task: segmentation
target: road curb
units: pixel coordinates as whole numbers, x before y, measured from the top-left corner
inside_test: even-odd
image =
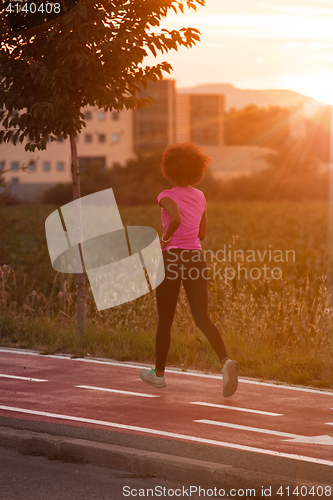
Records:
[[[100,466],[146,477],[153,476],[163,479],[200,486],[202,488],[214,488],[228,490],[233,488],[256,489],[257,493],[262,491],[262,489],[271,487],[272,491],[276,491],[281,487],[296,487],[298,482],[290,478],[226,465],[143,450],[81,439],[58,436],[31,431],[2,427],[0,431],[0,446],[13,449],[23,454],[38,456],[44,456],[50,459]],[[302,480],[301,485],[310,488],[317,485]]]

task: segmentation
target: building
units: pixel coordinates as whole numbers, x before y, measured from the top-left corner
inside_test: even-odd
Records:
[[[148,84],[147,88],[140,93],[141,98],[151,96],[155,102],[153,106],[147,105],[139,110],[128,110],[105,112],[97,108],[89,107],[83,109],[87,126],[81,132],[77,139],[78,153],[81,172],[91,165],[97,165],[104,169],[111,168],[114,163],[123,164],[138,153],[147,154],[164,151],[168,145],[179,142],[193,142],[203,147],[203,151],[211,157],[211,171],[214,177],[225,179],[242,175],[251,175],[269,167],[268,157],[273,153],[269,149],[247,146],[224,146],[224,121],[225,97],[220,94],[202,94],[176,93],[175,80],[160,80]],[[22,201],[37,201],[46,189],[58,183],[71,183],[71,160],[69,140],[59,140],[55,142],[49,142],[46,150],[28,154],[20,143],[15,146],[11,143],[0,145],[0,169],[7,170],[4,175],[6,181],[11,183],[12,196]],[[22,172],[22,165],[27,165],[27,169]]]
[[[143,108],[134,111],[134,148],[135,152],[146,154],[164,150],[170,144],[175,143],[176,115],[175,117],[176,107],[176,103],[175,80],[160,80],[155,83],[151,81],[148,83],[147,88],[140,92],[140,97],[151,97],[155,100],[153,107],[148,104]]]
[[[210,167],[210,171],[214,179],[226,180],[243,176],[250,176],[269,168],[269,158],[276,153],[271,149],[252,146],[226,146],[224,142],[224,128],[225,96],[220,94],[200,94],[178,93],[176,99],[176,142],[186,142],[190,141],[202,146],[204,153],[211,157]]]
[[[163,151],[169,144],[180,142],[193,142],[203,146],[215,146],[222,147],[224,143],[224,117],[225,99],[223,95],[217,94],[192,94],[176,93],[174,80],[160,80],[155,83],[150,81],[145,90],[140,93],[141,98],[151,96],[154,100],[154,106],[148,105],[144,108],[134,111],[134,148],[136,152],[149,154],[155,151]]]
[[[176,142],[193,142],[201,146],[215,146],[222,147],[224,144],[224,119],[225,99],[223,95],[219,94],[192,94],[178,93],[176,99]]]
[[[46,150],[40,151],[36,150],[34,153],[26,152],[23,144],[18,143],[14,146],[11,142],[0,145],[0,169],[5,170],[4,179],[11,184],[11,192],[14,197],[22,201],[37,201],[45,190],[56,184],[71,182],[71,156],[69,139],[65,140],[60,140],[53,142],[48,142]],[[134,157],[133,142],[133,112],[128,110],[105,112],[99,108],[88,107],[83,109],[86,125],[82,130],[77,139],[78,154],[81,171],[93,164],[98,165],[102,168],[111,168],[113,163],[125,163],[127,159]],[[22,171],[22,166],[27,166],[26,170]]]

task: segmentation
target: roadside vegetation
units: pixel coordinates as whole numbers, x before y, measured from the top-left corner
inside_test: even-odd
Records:
[[[222,332],[231,356],[240,362],[242,376],[246,376],[326,388],[333,388],[333,314],[332,291],[333,281],[332,262],[333,232],[332,228],[333,214],[328,203],[323,201],[310,201],[299,203],[288,201],[262,202],[230,201],[226,202],[211,202],[208,206],[209,233],[203,245],[210,270],[210,315]],[[36,349],[43,353],[65,352],[77,356],[103,356],[119,360],[153,363],[157,317],[154,292],[129,303],[98,313],[88,284],[87,288],[87,331],[80,339],[76,332],[76,308],[75,275],[57,273],[52,269],[48,254],[44,231],[44,220],[57,206],[43,205],[39,206],[9,206],[0,208],[1,230],[0,271],[0,346]],[[173,328],[173,338],[167,365],[218,372],[219,364],[205,337],[194,325],[183,290],[182,290]],[[148,225],[161,231],[160,212],[157,206],[119,206],[124,225]]]
[[[328,167],[328,158],[318,156],[318,151],[310,148],[311,142],[307,136],[300,140],[292,139],[285,140],[276,151],[276,155],[267,158],[268,168],[264,171],[248,176],[226,180],[215,179],[208,169],[204,179],[197,187],[202,190],[209,201],[295,201],[300,202],[312,200],[327,200],[329,196],[330,175]],[[157,151],[149,156],[140,155],[135,159],[130,159],[123,165],[115,164],[110,168],[102,170],[98,165],[92,165],[82,172],[80,180],[82,196],[108,188],[112,188],[115,192],[118,204],[130,206],[155,204],[158,194],[164,189],[170,188],[170,184],[163,176],[160,169],[162,153]],[[72,201],[72,187],[69,183],[56,185],[45,191],[42,197],[42,203],[62,205]],[[324,155],[325,147],[320,153]],[[264,142],[265,147],[271,144]],[[259,143],[254,140],[253,144]]]

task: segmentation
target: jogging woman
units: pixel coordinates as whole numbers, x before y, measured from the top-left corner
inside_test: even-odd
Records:
[[[161,207],[161,213],[164,232],[160,242],[162,250],[165,270],[165,277],[163,281],[156,289],[156,294],[158,314],[158,323],[155,348],[156,356],[156,366],[148,370],[144,369],[140,371],[140,377],[143,381],[152,385],[157,388],[162,388],[166,386],[164,373],[171,340],[171,330],[181,283],[183,284],[196,326],[204,333],[215,351],[221,363],[223,379],[223,396],[228,397],[234,394],[238,386],[238,363],[229,359],[225,345],[218,329],[209,318],[208,309],[208,269],[203,255],[200,241],[206,237],[207,228],[206,201],[203,192],[191,186],[201,181],[209,164],[210,158],[204,155],[196,145],[191,143],[170,145],[164,152],[161,166],[163,175],[172,182],[172,189],[162,191],[158,197],[158,202]]]

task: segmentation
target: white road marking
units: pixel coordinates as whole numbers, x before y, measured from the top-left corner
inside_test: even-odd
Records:
[[[312,393],[317,394],[333,396],[333,391],[288,385],[281,383],[263,382],[250,379],[239,378],[239,382],[252,385],[264,386],[274,388],[292,390],[300,392]],[[121,367],[138,369],[147,367],[147,365],[113,361],[95,358],[73,358],[69,355],[43,355],[43,357],[80,362],[84,362],[98,364],[102,364]],[[186,371],[171,369],[167,369],[167,373],[171,373],[196,377],[222,380],[222,375],[206,374],[189,370],[190,371]],[[19,349],[15,350],[8,348],[0,348],[0,352],[26,355],[41,356],[39,352]]]
[[[17,376],[4,374],[0,374],[0,377],[7,378],[23,380],[31,381],[36,382],[46,382],[49,380],[39,379],[31,378],[27,377]]]
[[[81,388],[103,391],[128,395],[132,395],[136,396],[152,398],[157,397],[161,397],[158,395],[154,395],[142,393],[126,391],[122,390],[118,390],[106,388],[91,386],[82,385],[80,386],[76,386],[74,387]]]
[[[283,416],[283,414],[276,413],[263,411],[244,408],[238,407],[234,407],[232,406],[215,404],[202,402],[190,402],[190,404],[198,405],[217,408],[226,409],[244,412],[252,413],[270,416]]]
[[[305,436],[289,433],[266,429],[261,428],[257,428],[235,424],[228,423],[224,422],[215,421],[202,419],[203,420],[194,420],[195,423],[201,423],[218,426],[247,431],[260,433],[278,436],[288,438],[286,441],[300,442],[304,443],[313,444],[321,444],[333,446],[333,437],[328,435],[322,436]]]
[[[324,465],[333,466],[333,461],[326,460],[322,459],[294,454],[290,454],[271,450],[258,448],[208,439],[198,437],[142,427],[128,425],[110,422],[58,414],[51,413],[40,411],[4,406],[0,405],[0,409],[15,412],[44,416],[51,418],[81,422],[128,430],[142,432],[159,436],[163,436],[172,438],[213,445],[239,450],[252,452],[260,454],[273,456]]]
[[[322,435],[320,436],[316,436],[312,437],[306,436],[299,436],[292,439],[288,439],[284,441],[287,441],[297,443],[315,444],[328,445],[333,446],[333,437],[328,435]]]

